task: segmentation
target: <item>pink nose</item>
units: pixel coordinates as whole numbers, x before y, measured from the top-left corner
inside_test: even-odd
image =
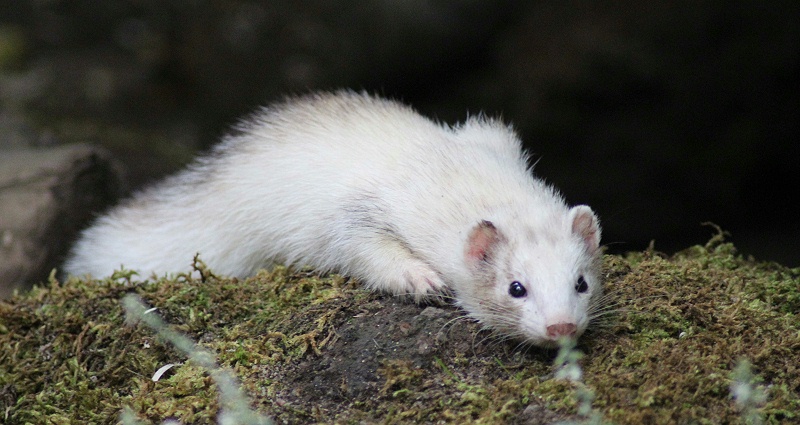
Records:
[[[578,327],[573,323],[559,323],[553,325],[547,326],[547,336],[552,338],[556,338],[564,336],[574,336]]]

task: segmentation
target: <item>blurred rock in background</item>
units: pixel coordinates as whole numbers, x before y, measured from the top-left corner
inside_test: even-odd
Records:
[[[121,188],[118,168],[103,149],[87,145],[73,144],[61,146],[32,149],[5,149],[0,156],[0,284],[0,298],[6,297],[16,288],[24,288],[26,283],[46,281],[51,270],[58,264],[82,225],[93,216],[94,212],[110,205],[119,195]]]
[[[604,228],[604,241],[612,253],[645,248],[654,239],[656,249],[668,252],[707,240],[714,231],[699,224],[710,220],[733,234],[732,239],[743,253],[800,267],[800,223],[794,204],[799,152],[800,2],[712,1],[659,4],[624,1],[601,7],[596,2],[450,1],[300,1],[291,3],[216,0],[115,2],[19,0],[0,4],[0,156],[9,148],[39,150],[46,146],[87,142],[104,147],[125,166],[128,187],[134,189],[181,167],[198,151],[212,145],[239,116],[284,95],[344,87],[367,90],[408,101],[425,114],[453,123],[481,110],[513,122],[537,160],[536,172],[561,189],[571,203],[589,203],[600,213]],[[40,279],[64,257],[61,244],[42,271],[25,274]],[[86,226],[84,217],[61,225]],[[3,278],[2,287],[21,283]],[[52,228],[53,238],[66,233]]]

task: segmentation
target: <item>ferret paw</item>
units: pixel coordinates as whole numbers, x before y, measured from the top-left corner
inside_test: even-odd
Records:
[[[420,266],[408,270],[404,273],[405,287],[401,294],[405,294],[412,295],[417,302],[428,296],[443,292],[447,286],[437,273],[427,266]]]

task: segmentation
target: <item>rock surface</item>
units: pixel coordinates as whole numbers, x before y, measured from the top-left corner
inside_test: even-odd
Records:
[[[796,424],[800,393],[800,270],[742,259],[721,232],[704,246],[694,246],[670,258],[653,251],[602,258],[607,298],[597,321],[581,339],[571,358],[570,377],[582,376],[582,383],[561,381],[555,352],[522,345],[482,330],[455,305],[439,302],[424,305],[364,290],[361,284],[336,275],[325,276],[279,267],[244,280],[219,277],[200,263],[176,278],[146,278],[122,272],[102,281],[52,279],[44,286],[0,304],[0,347],[15,347],[0,353],[0,415],[9,423],[116,423],[123,408],[129,407],[138,420],[156,425],[170,419],[189,424],[218,423],[224,409],[248,407],[280,424],[407,423],[555,424],[565,420],[626,425],[746,422],[731,395],[735,383],[746,383],[752,391],[767,391],[767,403],[750,402],[751,413],[771,424]],[[163,318],[173,330],[156,336],[152,328],[124,312],[120,300],[132,296],[142,299],[141,313]],[[243,394],[238,403],[224,403],[217,367],[234,375]],[[743,358],[750,361],[752,374],[737,373]],[[152,376],[166,364],[176,365],[154,382]],[[199,344],[194,346],[174,331]]]
[[[0,297],[7,297],[14,289],[23,288],[46,279],[50,270],[58,265],[76,232],[91,218],[92,214],[115,200],[121,191],[120,171],[104,149],[79,144],[45,148],[16,148],[3,151],[0,157]]]

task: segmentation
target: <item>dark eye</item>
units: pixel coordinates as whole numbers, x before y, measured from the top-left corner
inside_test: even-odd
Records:
[[[584,293],[588,291],[588,285],[586,281],[583,276],[580,276],[575,286],[576,291],[579,293]]]
[[[516,298],[520,298],[525,296],[527,292],[525,288],[521,283],[517,281],[513,281],[510,285],[509,289],[509,293],[512,297]]]

